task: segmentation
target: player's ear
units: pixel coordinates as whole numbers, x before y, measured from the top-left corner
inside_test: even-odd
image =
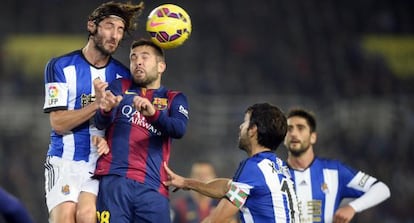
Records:
[[[248,128],[248,136],[251,137],[257,134],[257,126],[256,125],[252,125],[252,126]]]
[[[87,24],[87,29],[90,34],[94,34],[96,31],[96,25],[94,21],[88,21]]]
[[[159,73],[163,73],[166,69],[166,63],[163,61],[159,61],[158,64],[158,71]]]
[[[311,132],[310,141],[311,144],[315,144],[317,140],[317,133],[315,132]]]

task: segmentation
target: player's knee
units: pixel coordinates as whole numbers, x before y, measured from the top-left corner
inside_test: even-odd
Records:
[[[76,222],[79,223],[95,223],[97,222],[97,218],[96,211],[95,207],[91,206],[82,206],[84,207],[79,207],[76,212]]]
[[[75,220],[75,210],[76,206],[75,205],[73,202],[65,202],[60,204],[51,210],[53,211],[50,212],[49,221],[49,222],[54,223],[59,223],[74,222]]]

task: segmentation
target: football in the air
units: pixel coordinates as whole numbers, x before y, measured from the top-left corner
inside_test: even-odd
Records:
[[[182,8],[176,5],[172,4],[164,4],[157,7],[150,12],[146,25],[146,29],[149,33],[153,42],[160,47],[164,49],[170,49],[175,48],[183,44],[189,37],[192,31],[192,27],[190,17],[186,11]]]

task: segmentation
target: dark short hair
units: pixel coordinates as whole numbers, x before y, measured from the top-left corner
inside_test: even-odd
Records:
[[[131,47],[130,49],[132,50],[133,49],[140,46],[148,46],[152,47],[155,51],[156,55],[162,58],[162,60],[165,60],[165,54],[163,49],[154,43],[150,40],[146,39],[140,39],[132,42]]]
[[[110,16],[117,16],[123,19],[125,24],[125,31],[129,33],[131,31],[137,28],[137,24],[135,20],[141,14],[144,7],[144,3],[142,2],[136,5],[129,3],[122,3],[112,1],[101,4],[89,15],[88,20],[90,21],[94,21],[95,24],[99,24],[102,20]]]
[[[286,135],[287,131],[287,121],[285,116],[283,112],[277,107],[268,103],[259,103],[251,106],[247,108],[246,113],[250,113],[250,123],[249,128],[255,125],[257,126],[258,138],[258,143],[263,146],[275,151],[284,139]]]
[[[297,116],[305,119],[310,128],[311,132],[316,132],[317,125],[316,124],[316,119],[314,113],[310,111],[300,108],[292,108],[294,109],[290,109],[287,115],[287,118],[289,118]]]

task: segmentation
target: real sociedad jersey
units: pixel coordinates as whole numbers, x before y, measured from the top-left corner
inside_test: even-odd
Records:
[[[93,102],[95,94],[93,84],[93,80],[99,77],[102,81],[110,82],[118,78],[124,77],[129,78],[130,74],[129,69],[115,59],[111,58],[106,66],[101,68],[97,68],[87,62],[81,51],[81,49],[50,60],[46,66],[45,73],[45,100],[43,109],[45,113],[58,110],[71,110],[80,109]],[[94,126],[92,119],[74,128],[69,132],[62,135],[57,133],[52,129],[50,137],[49,149],[47,155],[60,157],[67,160],[86,161],[96,161],[98,155],[95,148],[92,147],[91,140],[91,135],[103,135],[103,131],[98,131]]]
[[[293,178],[294,178],[297,195],[301,203],[302,211],[302,223],[320,222],[323,223],[331,223],[335,212],[338,208],[343,198],[355,198],[359,197],[369,189],[377,180],[377,179],[360,171],[359,172],[336,160],[323,159],[316,156],[310,167],[302,171],[290,169]]]
[[[262,152],[255,155],[242,161],[234,177],[229,192],[225,195],[232,203],[240,209],[240,214],[242,222],[251,223],[299,223],[299,211],[297,198],[294,190],[294,186],[288,168],[284,162],[275,155],[275,152]]]
[[[163,162],[168,162],[170,156],[171,138],[181,138],[185,133],[188,120],[188,104],[187,99],[183,93],[175,91],[167,90],[164,86],[157,89],[149,89],[141,88],[126,79],[120,79],[111,83],[109,89],[115,95],[121,95],[123,98],[119,105],[109,113],[105,113],[101,110],[95,114],[95,120],[98,129],[107,128],[106,136],[111,152],[100,157],[94,174],[98,176],[107,175],[115,175],[124,176],[128,178],[144,184],[158,191],[164,196],[168,196],[168,188],[161,183],[167,180],[167,174],[163,166]],[[134,108],[133,103],[133,99],[137,95],[149,99],[157,110],[153,117],[146,117]]]

